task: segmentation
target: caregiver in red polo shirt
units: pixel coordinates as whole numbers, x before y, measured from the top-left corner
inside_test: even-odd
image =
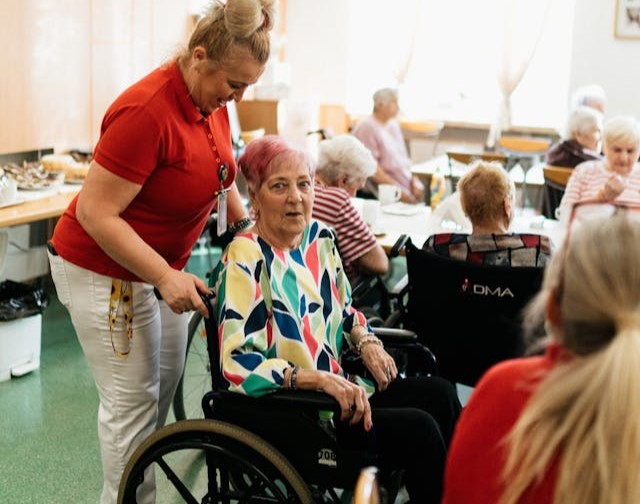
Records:
[[[225,104],[231,100],[240,101],[246,88],[260,78],[270,53],[270,31],[275,20],[274,0],[253,0],[249,10],[246,1],[229,0],[226,4],[214,2],[195,28],[187,47],[172,61],[160,67],[123,92],[108,109],[104,117],[93,161],[83,187],[57,224],[49,248],[51,271],[59,299],[68,310],[99,391],[98,433],[100,441],[104,481],[100,503],[115,503],[122,471],[137,445],[164,424],[183,367],[187,338],[188,311],[207,311],[198,293],[210,290],[201,279],[182,270],[215,205],[217,205],[222,231],[249,225],[235,183],[236,167],[232,152],[229,121]],[[145,481],[145,499],[153,500],[154,481]]]

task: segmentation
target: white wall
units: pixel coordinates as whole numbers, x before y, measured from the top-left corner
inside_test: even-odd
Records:
[[[287,58],[291,65],[291,96],[297,100],[310,99],[328,103],[340,103],[345,101],[348,72],[346,58],[348,52],[346,30],[349,15],[356,15],[350,11],[350,0],[288,0],[287,23]],[[630,114],[640,118],[640,67],[636,64],[640,55],[640,40],[629,40],[615,39],[613,35],[615,2],[611,0],[577,0],[573,33],[573,43],[569,90],[584,84],[598,83],[604,87],[608,96],[607,116]],[[366,16],[362,15],[362,22],[366,22]]]
[[[576,5],[573,53],[570,80],[572,88],[585,84],[597,83],[604,87],[607,94],[607,117],[621,114],[634,116],[640,119],[640,67],[638,63],[640,55],[640,39],[636,40],[614,39],[614,14],[616,1],[608,0],[577,0]]]
[[[347,58],[346,36],[350,1],[338,0],[287,0],[287,27],[286,58],[291,64],[291,99],[296,100],[307,99],[318,100],[324,103],[344,103],[346,98]]]

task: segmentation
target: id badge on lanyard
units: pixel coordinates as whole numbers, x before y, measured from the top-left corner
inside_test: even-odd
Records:
[[[217,236],[223,235],[227,230],[227,197],[229,190],[228,188],[224,188],[224,183],[228,175],[229,170],[228,165],[225,163],[220,165],[218,174],[221,188],[217,193],[218,198],[217,211]]]

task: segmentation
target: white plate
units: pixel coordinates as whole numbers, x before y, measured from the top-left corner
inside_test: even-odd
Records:
[[[64,183],[66,184],[73,185],[81,185],[84,183],[85,179],[84,178],[82,179],[65,179]]]
[[[408,216],[409,215],[414,215],[422,211],[425,205],[415,204],[409,204],[401,202],[394,203],[382,206],[382,212],[387,214]]]

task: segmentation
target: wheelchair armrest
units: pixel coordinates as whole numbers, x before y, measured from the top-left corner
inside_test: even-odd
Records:
[[[281,405],[285,408],[287,404],[291,404],[296,408],[302,408],[310,410],[331,410],[340,413],[340,406],[336,399],[324,392],[308,390],[298,390],[294,391],[288,390],[283,390],[265,395],[257,399],[270,404]]]
[[[206,393],[203,399],[203,407],[207,412],[207,405],[218,404],[224,403],[228,407],[253,408],[269,408],[281,410],[292,410],[295,412],[316,412],[320,410],[331,410],[335,414],[340,415],[341,411],[339,403],[331,396],[323,392],[318,391],[304,390],[291,391],[289,390],[281,390],[258,397],[254,397],[235,392],[231,392],[227,390],[219,390]]]
[[[401,350],[410,356],[415,359],[416,365],[411,367],[415,370],[427,373],[437,373],[437,360],[433,352],[426,346],[420,342],[416,333],[411,330],[396,328],[373,327],[372,331],[384,344],[386,348]]]
[[[404,329],[396,328],[376,327],[372,327],[372,331],[378,338],[382,340],[385,345],[399,343],[418,343],[418,338],[416,333],[412,331]]]
[[[358,283],[352,288],[352,300],[358,300],[372,289],[378,283],[384,284],[381,278],[377,275],[363,275],[363,277],[359,279]]]
[[[399,236],[399,237],[392,247],[387,257],[393,258],[399,256],[400,252],[404,248],[406,243],[410,236],[403,234]]]

